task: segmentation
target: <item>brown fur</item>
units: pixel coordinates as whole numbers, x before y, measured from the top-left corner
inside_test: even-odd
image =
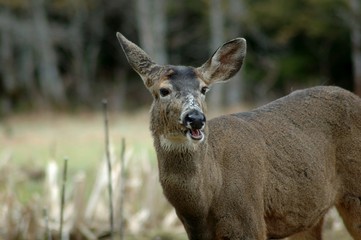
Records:
[[[207,122],[204,131],[205,140],[198,142],[192,142],[181,134],[186,128],[178,122],[185,104],[184,96],[191,94],[195,99],[193,103],[205,112],[204,99],[197,88],[205,83],[209,85],[230,78],[241,66],[245,53],[245,40],[237,39],[223,45],[208,62],[199,68],[181,68],[169,66],[162,66],[164,72],[171,68],[183,76],[193,71],[196,78],[182,80],[186,84],[194,84],[182,89],[178,79],[170,80],[172,94],[163,98],[155,97],[158,84],[150,85],[144,82],[154,95],[154,100],[151,112],[151,129],[158,158],[160,179],[165,195],[176,211],[185,228],[190,239],[218,240],[259,239],[283,238],[290,236],[294,239],[321,239],[322,224],[324,215],[332,206],[336,206],[350,233],[356,239],[361,239],[361,184],[359,180],[361,173],[361,99],[352,93],[337,87],[316,87],[294,92],[287,96],[249,112],[221,116]],[[131,59],[130,53],[139,52],[138,47],[131,45],[135,50],[129,49],[130,42],[118,33],[118,38],[133,67],[135,60]],[[152,75],[151,83],[158,82],[157,77]],[[141,73],[143,80],[148,79],[149,75]],[[137,69],[137,73],[149,71]],[[152,63],[142,64],[148,67]]]

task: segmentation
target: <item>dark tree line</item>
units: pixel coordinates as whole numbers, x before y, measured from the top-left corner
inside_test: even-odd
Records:
[[[242,101],[265,101],[298,88],[319,84],[328,85],[338,85],[351,90],[361,95],[361,31],[360,2],[356,0],[229,0],[225,1],[215,0],[192,1],[140,0],[133,1],[119,0],[57,0],[53,1],[37,0],[0,2],[0,113],[36,109],[70,109],[97,108],[101,99],[107,96],[115,110],[134,109],[148,102],[150,97],[139,79],[126,62],[115,37],[115,32],[119,31],[141,46],[159,63],[185,64],[197,66],[203,63],[215,49],[224,41],[239,36],[245,37],[248,42],[248,52],[245,67],[235,80],[226,85],[221,85],[212,91],[209,97],[211,104],[220,107],[226,104],[237,104]]]

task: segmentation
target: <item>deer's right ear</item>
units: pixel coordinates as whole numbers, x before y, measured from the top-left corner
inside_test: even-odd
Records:
[[[207,62],[197,69],[203,78],[206,83],[210,85],[219,82],[225,81],[229,79],[235,75],[240,69],[243,63],[246,53],[246,40],[242,38],[236,38],[222,45],[213,55]]]
[[[126,56],[129,63],[132,67],[141,77],[144,83],[147,88],[151,88],[154,84],[154,80],[157,79],[157,75],[160,73],[161,67],[151,60],[149,56],[139,47],[135,44],[124,37],[121,33],[117,32],[116,35],[121,46]]]

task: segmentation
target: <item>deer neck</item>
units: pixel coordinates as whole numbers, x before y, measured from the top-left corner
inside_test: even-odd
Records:
[[[159,170],[159,178],[165,195],[170,202],[176,209],[177,211],[195,216],[203,215],[206,214],[207,210],[216,194],[218,194],[221,185],[220,183],[220,179],[219,169],[216,165],[215,161],[212,161],[207,141],[202,142],[193,147],[185,146],[175,148],[171,148],[170,147],[161,143],[161,136],[153,138],[157,154]]]
[[[164,133],[166,128],[169,133],[172,129],[166,125],[167,121],[163,122],[161,118],[157,118],[161,114],[152,112],[150,128],[153,137],[154,145],[157,155],[159,171],[159,179],[165,195],[170,202],[178,211],[196,215],[204,213],[215,195],[218,194],[221,184],[221,178],[220,169],[217,162],[213,160],[213,152],[207,140],[208,132],[207,124],[204,130],[205,138],[202,142],[195,143],[188,140],[183,137],[169,139],[169,134]],[[183,203],[189,203],[184,205]]]
[[[161,176],[167,174],[173,174],[185,176],[193,177],[200,174],[203,168],[202,167],[207,164],[209,159],[208,154],[208,145],[206,141],[196,144],[190,142],[178,143],[170,142],[162,136],[154,137],[155,148],[156,148],[159,165],[159,168]]]

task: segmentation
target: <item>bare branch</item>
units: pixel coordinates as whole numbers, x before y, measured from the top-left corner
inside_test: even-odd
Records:
[[[120,240],[123,240],[124,238],[125,233],[124,222],[124,205],[125,185],[125,140],[123,137],[121,144],[121,155],[120,159],[121,163],[120,182],[120,205],[119,210],[120,208],[120,230],[119,235],[120,233]]]
[[[112,168],[110,156],[109,143],[109,136],[108,117],[108,113],[107,109],[108,103],[106,99],[102,100],[103,106],[103,112],[105,132],[105,137],[106,157],[108,169],[108,183],[109,203],[109,209],[110,213],[109,217],[110,225],[110,239],[113,239],[114,228],[113,203],[112,182]]]
[[[65,200],[65,190],[67,178],[67,165],[68,159],[66,158],[64,158],[63,176],[62,185],[61,200],[60,217],[60,223],[59,232],[60,236],[59,238],[60,240],[62,239],[63,225],[64,210]]]
[[[48,213],[46,208],[44,208],[43,211],[43,216],[45,220],[46,233],[45,231],[46,236],[45,239],[50,240],[52,240],[51,233],[49,227],[49,220]]]

